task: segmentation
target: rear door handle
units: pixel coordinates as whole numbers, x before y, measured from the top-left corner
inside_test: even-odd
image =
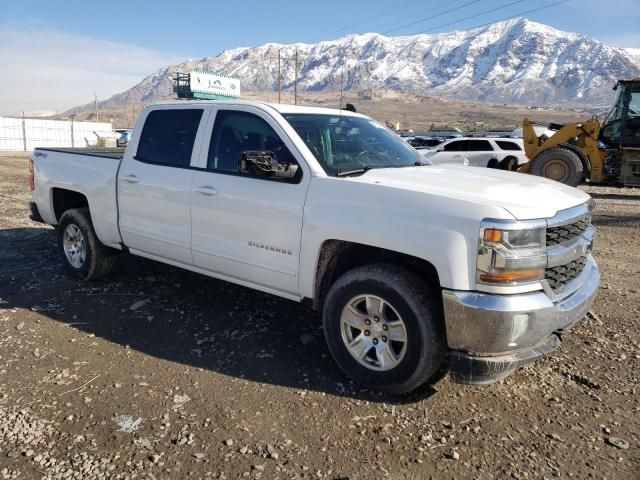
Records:
[[[200,194],[207,196],[213,196],[218,194],[218,192],[214,187],[207,185],[202,186],[196,187],[195,186],[194,191]]]
[[[140,180],[136,175],[132,174],[128,175],[125,175],[121,177],[122,179],[123,180],[129,183],[134,184],[139,182]]]

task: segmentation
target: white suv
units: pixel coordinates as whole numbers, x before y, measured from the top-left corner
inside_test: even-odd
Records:
[[[458,138],[448,140],[434,149],[420,152],[435,165],[464,165],[497,168],[514,171],[519,165],[527,162],[522,139],[506,138]]]

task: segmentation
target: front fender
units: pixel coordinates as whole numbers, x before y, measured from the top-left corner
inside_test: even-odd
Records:
[[[351,182],[333,182],[324,180],[312,183],[305,207],[300,259],[300,292],[303,297],[313,298],[315,293],[315,283],[319,257],[323,244],[328,240],[339,240],[388,250],[423,259],[435,267],[442,287],[463,290],[472,290],[475,286],[475,266],[479,235],[480,219],[495,214],[504,216],[504,212],[487,212],[486,207],[454,199],[396,189],[392,192],[382,186],[378,188]],[[377,193],[384,197],[381,202]]]

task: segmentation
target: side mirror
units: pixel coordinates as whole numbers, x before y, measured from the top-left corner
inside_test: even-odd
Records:
[[[290,179],[294,177],[298,170],[299,166],[295,164],[283,163],[278,162],[273,151],[245,151],[241,153],[239,161],[239,172],[256,176],[260,176],[269,178]]]

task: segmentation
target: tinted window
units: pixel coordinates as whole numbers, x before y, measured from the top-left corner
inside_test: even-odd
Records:
[[[238,111],[226,111],[222,110],[217,113],[212,137],[209,148],[207,168],[213,170],[231,172],[239,172],[238,165],[241,153],[245,151],[270,151],[274,153],[277,161],[281,163],[297,164],[295,159],[279,136],[268,123],[261,118],[251,113]]]
[[[465,151],[467,141],[465,140],[462,140],[458,141],[453,141],[449,143],[444,146],[444,151]]]
[[[514,151],[520,151],[522,150],[520,146],[516,143],[507,141],[496,141],[497,145],[503,150]]]
[[[408,143],[414,147],[431,147],[439,145],[443,141],[438,139],[432,138],[415,138],[411,140]]]
[[[486,140],[469,140],[467,151],[494,151],[490,142]]]
[[[153,110],[147,117],[141,135],[136,158],[141,161],[177,167],[188,167],[190,164],[193,147],[199,124],[203,113],[203,109],[176,109],[174,110]]]

